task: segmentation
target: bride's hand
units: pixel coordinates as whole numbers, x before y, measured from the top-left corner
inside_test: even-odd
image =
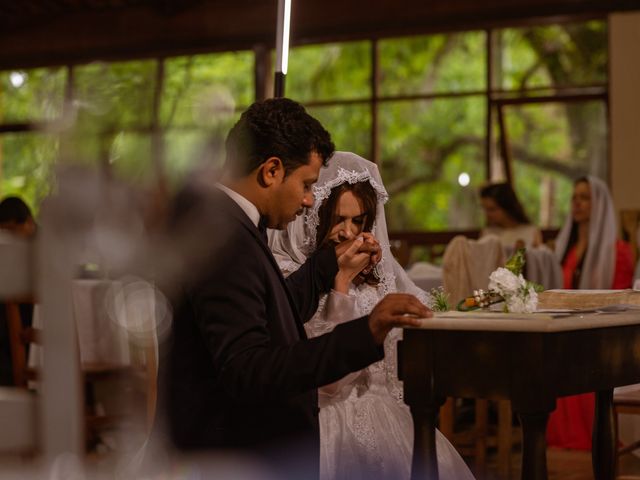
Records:
[[[359,236],[354,239],[341,243],[336,246],[336,254],[339,270],[335,278],[334,289],[342,293],[348,293],[349,285],[358,274],[370,264],[372,252],[372,246],[366,242],[363,236]]]

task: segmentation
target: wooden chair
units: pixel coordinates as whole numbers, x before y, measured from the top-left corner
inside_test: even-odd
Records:
[[[614,423],[616,435],[618,445],[621,445],[619,433],[619,414],[640,415],[640,385],[637,385],[636,388],[628,388],[614,393],[613,399],[614,415]],[[618,470],[619,457],[632,452],[640,448],[640,438],[627,445],[623,445],[619,447],[616,453],[616,474]],[[635,478],[640,478],[640,477],[632,477]]]
[[[461,432],[454,431],[456,412],[456,399],[448,398],[440,412],[440,428],[442,432],[462,454],[473,457],[476,473],[481,474],[486,469],[487,448],[498,448],[498,469],[501,477],[508,478],[510,469],[512,448],[520,440],[519,431],[513,428],[510,401],[497,401],[498,423],[492,425],[489,421],[489,400],[476,398],[474,407],[475,415],[473,425],[469,430]],[[487,289],[490,275],[494,270],[504,264],[504,253],[500,241],[496,238],[487,237],[480,240],[471,239],[458,235],[448,244],[443,257],[443,276],[444,290],[449,293],[451,302],[455,306],[459,300],[472,294],[474,289]]]
[[[411,253],[409,243],[405,240],[392,240],[390,243],[390,248],[391,252],[394,257],[403,268],[407,267],[410,261]]]
[[[87,409],[88,439],[91,445],[95,445],[98,441],[101,432],[111,429],[134,428],[139,431],[148,433],[153,423],[157,393],[157,358],[155,338],[146,338],[144,342],[129,335],[128,326],[125,333],[129,361],[117,363],[111,355],[90,355],[91,361],[83,361],[81,365],[85,384],[85,404]],[[106,300],[114,288],[121,302],[127,302],[125,289],[120,289],[119,282],[99,281],[91,292],[93,314],[106,315],[103,311]],[[101,400],[100,389],[114,400],[112,393],[115,388],[119,392],[117,405],[113,401],[103,409],[106,398]],[[108,326],[98,323],[103,328],[113,327],[113,318]],[[153,306],[149,306],[146,317],[150,317]],[[128,317],[128,308],[125,304],[123,309]],[[76,316],[81,315],[82,311],[75,311]],[[76,318],[77,323],[84,320],[80,318]]]
[[[499,478],[510,478],[512,450],[514,446],[520,443],[521,429],[513,426],[511,406],[509,400],[490,401],[486,399],[475,399],[474,406],[474,419],[471,428],[460,431],[455,431],[456,407],[456,399],[449,397],[440,410],[440,418],[439,429],[451,442],[461,454],[474,459],[474,469],[477,474],[482,474],[486,471],[487,455],[487,450],[494,447],[497,451],[497,465]],[[497,423],[491,424],[489,417],[489,409],[492,402],[497,408]]]
[[[109,429],[114,429],[136,417],[141,417],[138,422],[148,431],[153,421],[156,397],[156,360],[155,349],[145,348],[142,353],[147,363],[144,367],[139,364],[89,363],[79,363],[84,390],[85,440],[87,451],[92,451],[100,442],[101,433]],[[23,318],[24,307],[35,305],[31,299],[6,301],[6,314],[10,341],[14,386],[27,389],[30,383],[38,379],[38,373],[36,369],[28,365],[28,348],[41,344],[41,329],[32,326],[26,327]],[[99,409],[97,390],[101,384],[115,385],[123,390],[123,396],[136,405],[136,409],[114,414]]]

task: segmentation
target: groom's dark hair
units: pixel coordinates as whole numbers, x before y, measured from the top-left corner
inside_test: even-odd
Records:
[[[308,164],[310,155],[313,151],[320,155],[325,165],[335,149],[329,133],[318,120],[308,114],[301,104],[286,98],[275,98],[253,103],[243,114],[238,121],[231,129],[226,140],[226,159],[225,170],[235,178],[246,176],[271,157],[281,158],[286,174],[301,166]]]

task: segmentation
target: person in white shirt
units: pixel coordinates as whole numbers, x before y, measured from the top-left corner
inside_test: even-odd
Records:
[[[481,231],[481,236],[492,234],[499,237],[504,247],[535,247],[542,244],[542,236],[538,227],[532,225],[513,189],[509,183],[494,183],[483,187],[480,192],[480,199],[485,215],[487,226]]]

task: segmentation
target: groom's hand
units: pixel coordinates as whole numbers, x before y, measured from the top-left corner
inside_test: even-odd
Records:
[[[372,233],[366,232],[361,233],[364,239],[364,243],[363,247],[364,251],[368,251],[370,254],[370,259],[369,264],[362,272],[363,275],[368,275],[373,269],[380,261],[382,256],[382,251],[380,245],[378,241]]]
[[[334,289],[342,293],[348,293],[349,285],[353,280],[370,262],[370,254],[368,251],[360,252],[364,244],[364,238],[358,235],[355,239],[343,242],[336,246],[336,254],[339,270],[335,278],[334,285]]]
[[[342,242],[336,245],[336,255],[340,267],[340,258],[353,246],[355,242],[362,238],[362,242],[357,249],[357,253],[369,253],[369,262],[364,268],[363,274],[367,274],[380,262],[382,255],[382,251],[379,243],[373,234],[367,232],[363,232],[356,237],[356,238]]]
[[[386,296],[377,304],[369,315],[369,327],[375,342],[379,345],[382,345],[387,335],[391,329],[395,327],[416,326],[421,325],[419,319],[432,317],[433,313],[414,296],[409,294],[404,294],[394,293]]]

